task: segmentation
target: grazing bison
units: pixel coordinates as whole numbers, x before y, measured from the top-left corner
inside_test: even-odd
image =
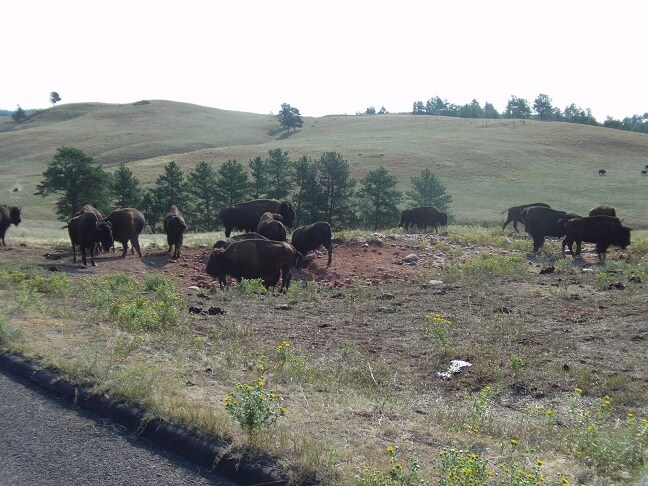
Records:
[[[647,175],[648,173],[648,169],[643,169],[641,172],[642,175]]]
[[[564,227],[567,220],[578,217],[578,215],[539,206],[532,206],[522,210],[522,222],[525,226],[525,231],[531,235],[533,239],[533,252],[536,253],[543,244],[546,236],[560,237],[564,236]]]
[[[286,290],[290,284],[291,276],[291,270],[293,266],[302,266],[304,262],[303,256],[289,243],[258,239],[248,239],[231,243],[226,249],[213,249],[207,264],[206,271],[212,277],[219,280],[220,287],[224,289],[227,274],[237,280],[244,278],[249,279],[261,278],[267,288],[275,287],[281,276],[282,280],[282,291]]]
[[[213,249],[222,248],[220,249],[225,249],[230,246],[233,242],[251,239],[258,239],[267,240],[267,238],[255,232],[251,232],[249,233],[245,233],[233,236],[229,238],[220,239],[213,245]]]
[[[86,250],[90,250],[91,266],[97,266],[94,259],[95,249],[100,244],[105,248],[111,247],[113,243],[113,236],[110,222],[99,220],[93,212],[85,211],[71,219],[68,223],[67,227],[73,251],[73,263],[77,262],[76,253],[76,245],[80,248],[84,268],[87,267]]]
[[[186,223],[182,214],[175,205],[172,205],[163,222],[164,230],[167,236],[167,242],[169,246],[168,251],[170,253],[173,246],[174,248],[173,258],[176,259],[180,257],[181,253],[181,247],[183,243],[183,235],[187,228]]]
[[[286,228],[280,220],[275,219],[274,214],[269,212],[264,212],[260,218],[257,226],[256,231],[259,234],[270,240],[279,241],[286,241],[287,235]]]
[[[601,177],[602,176],[606,175],[606,170],[604,169],[599,169],[598,173]]]
[[[502,228],[504,230],[509,223],[513,222],[513,227],[515,231],[519,233],[517,223],[522,223],[522,211],[528,207],[537,206],[549,208],[551,207],[547,204],[543,203],[532,203],[523,205],[510,207],[506,210],[502,211],[502,214],[508,210],[507,219]]]
[[[143,214],[135,208],[123,208],[114,211],[103,220],[111,222],[114,240],[122,243],[123,247],[121,258],[125,257],[128,249],[128,241],[130,240],[132,248],[137,251],[139,257],[142,256],[138,237],[143,229],[145,222]]]
[[[598,206],[593,208],[589,211],[588,216],[609,216],[616,217],[616,212],[614,208],[613,207],[605,206]]]
[[[5,237],[6,232],[10,225],[13,224],[16,226],[21,222],[21,208],[17,206],[12,206],[4,204],[0,204],[0,241],[2,246],[6,246]]]
[[[596,251],[599,261],[604,261],[608,248],[613,245],[625,249],[630,243],[630,239],[631,229],[623,226],[618,218],[612,216],[600,215],[598,216],[593,216],[571,219],[565,223],[565,237],[562,243],[562,253],[565,254],[565,247],[568,246],[571,252],[573,257],[580,255],[582,242],[596,243]],[[573,251],[573,243],[576,242],[576,252]]]
[[[406,231],[411,226],[417,225],[416,226],[426,231],[428,226],[433,226],[436,232],[438,233],[438,225],[447,225],[447,214],[444,212],[439,210],[435,207],[419,207],[404,210],[401,215],[399,227],[403,226]]]
[[[245,231],[252,232],[256,231],[261,217],[265,212],[277,213],[282,216],[284,225],[291,228],[296,216],[294,208],[290,201],[281,201],[273,199],[257,199],[233,205],[223,209],[220,214],[221,219],[225,227],[225,236],[229,238],[232,231],[235,228]]]
[[[324,221],[320,221],[309,225],[301,226],[294,230],[291,241],[296,250],[305,256],[309,252],[323,246],[328,250],[328,261],[327,266],[331,266],[332,257],[331,228],[329,223]]]

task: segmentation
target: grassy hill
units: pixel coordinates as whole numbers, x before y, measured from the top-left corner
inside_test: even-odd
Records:
[[[500,212],[512,205],[542,200],[557,208],[584,214],[593,206],[604,203],[614,206],[629,225],[638,228],[648,228],[648,179],[639,173],[648,162],[648,135],[574,124],[511,120],[471,120],[442,117],[399,115],[305,117],[303,130],[282,132],[274,116],[221,110],[182,103],[155,100],[119,105],[94,103],[62,105],[31,114],[25,123],[16,126],[10,118],[0,119],[0,188],[3,192],[2,201],[22,205],[25,219],[54,220],[53,197],[43,199],[32,195],[46,165],[58,147],[65,145],[81,148],[109,169],[124,161],[144,183],[152,183],[168,161],[175,160],[187,172],[203,160],[218,166],[231,158],[244,163],[257,156],[265,157],[270,149],[281,148],[294,160],[304,155],[317,158],[325,151],[336,151],[348,160],[354,177],[361,178],[369,171],[382,165],[399,177],[400,189],[408,189],[410,177],[428,166],[443,182],[454,199],[450,209],[458,222],[468,224],[495,224],[504,220]],[[607,176],[597,175],[600,168],[607,169]]]

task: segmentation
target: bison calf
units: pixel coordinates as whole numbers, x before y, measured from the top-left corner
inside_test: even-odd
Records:
[[[588,216],[590,217],[575,218],[571,219],[565,223],[565,237],[562,243],[562,254],[565,255],[565,247],[568,246],[574,258],[581,253],[581,242],[596,243],[596,251],[599,261],[604,261],[608,248],[613,245],[623,249],[630,245],[630,241],[631,229],[623,226],[618,218],[610,216]],[[573,243],[576,242],[576,252],[573,251]]]
[[[282,217],[278,214],[276,215],[270,212],[266,212],[261,215],[255,232],[270,240],[279,241],[286,241],[287,236],[287,232],[285,227],[281,221]]]
[[[168,250],[169,254],[174,246],[173,258],[176,259],[180,257],[181,253],[181,247],[183,243],[183,235],[187,228],[186,223],[182,214],[175,205],[172,205],[163,222],[164,230],[167,236],[167,242],[169,246]]]
[[[327,266],[331,266],[332,257],[331,228],[329,223],[324,221],[320,221],[309,225],[301,226],[294,230],[292,237],[292,244],[298,252],[305,256],[309,252],[323,246],[328,250],[328,261]]]

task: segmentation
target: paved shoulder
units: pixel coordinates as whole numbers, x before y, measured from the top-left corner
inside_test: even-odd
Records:
[[[152,443],[132,435],[120,426],[77,408],[72,408],[58,399],[39,393],[29,384],[0,373],[0,485],[60,485],[64,484],[157,485],[214,485],[231,486],[236,484],[188,462],[156,446]]]

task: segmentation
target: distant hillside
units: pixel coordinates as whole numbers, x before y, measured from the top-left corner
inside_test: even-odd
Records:
[[[304,155],[317,159],[325,151],[336,151],[349,161],[353,176],[359,179],[369,171],[382,165],[398,176],[402,190],[409,188],[409,179],[427,166],[440,178],[453,198],[451,209],[459,223],[495,224],[504,220],[500,212],[511,205],[544,200],[553,206],[583,214],[592,206],[605,203],[615,206],[627,223],[635,227],[648,227],[648,177],[640,175],[648,161],[648,135],[576,124],[512,120],[475,120],[428,116],[398,115],[305,117],[302,130],[286,132],[279,130],[278,122],[274,116],[227,111],[182,103],[156,100],[120,105],[94,103],[61,105],[31,114],[25,123],[16,126],[10,118],[0,118],[0,188],[5,194],[4,200],[22,204],[26,217],[43,220],[54,219],[53,197],[41,198],[32,195],[46,165],[58,147],[66,145],[82,149],[109,168],[125,161],[142,182],[151,183],[161,173],[163,165],[174,159],[187,172],[203,160],[218,166],[230,158],[245,163],[257,156],[267,157],[268,151],[280,147],[294,160]],[[597,175],[600,168],[608,170],[606,177]]]

